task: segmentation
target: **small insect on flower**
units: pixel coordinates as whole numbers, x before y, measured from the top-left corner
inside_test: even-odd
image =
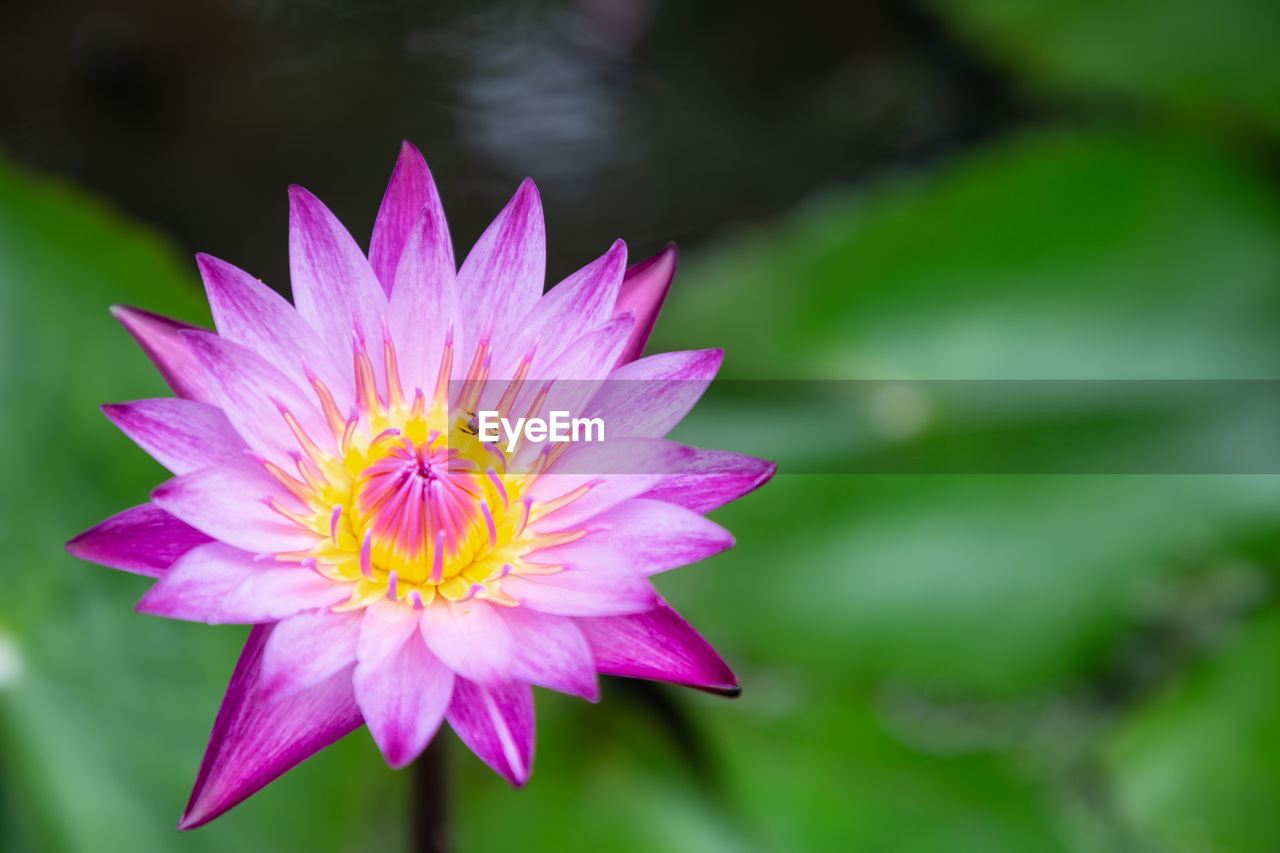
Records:
[[[654,592],[649,576],[730,548],[733,537],[703,515],[761,485],[775,472],[772,463],[730,452],[690,448],[662,437],[693,407],[722,362],[716,349],[640,357],[675,272],[675,247],[628,269],[623,242],[543,294],[544,234],[539,193],[527,179],[457,268],[438,192],[421,154],[405,142],[377,217],[367,257],[327,208],[299,186],[290,188],[289,259],[294,305],[234,266],[203,254],[197,258],[216,325],[216,333],[128,307],[114,309],[178,396],[104,406],[106,417],[174,474],[145,503],[106,520],[67,544],[77,557],[157,578],[136,609],[176,619],[253,625],[220,710],[180,828],[193,828],[216,817],[321,748],[365,723],[389,765],[400,768],[418,757],[445,719],[479,758],[517,787],[530,778],[534,739],[533,684],[596,701],[598,673],[663,680],[724,693],[737,691],[737,679],[708,643]],[[475,412],[537,420],[554,406],[586,413],[608,426],[608,442],[535,445],[528,428],[510,444],[481,441]]]

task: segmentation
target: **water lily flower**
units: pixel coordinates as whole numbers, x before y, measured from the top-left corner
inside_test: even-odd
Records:
[[[724,451],[691,448],[663,438],[695,403],[722,363],[717,349],[640,356],[675,272],[674,247],[628,270],[622,241],[544,294],[544,229],[539,195],[528,179],[457,267],[440,198],[421,154],[405,142],[377,216],[367,257],[330,211],[302,187],[290,188],[289,260],[294,304],[227,262],[198,255],[216,333],[132,308],[113,309],[178,396],[104,406],[108,419],[174,474],[145,503],[106,520],[68,543],[71,554],[156,579],[136,609],[175,619],[253,625],[224,698],[180,828],[199,827],[298,763],[364,723],[391,767],[403,767],[420,754],[445,720],[478,757],[517,787],[530,778],[534,748],[533,684],[596,701],[598,673],[660,680],[716,691],[736,692],[737,679],[721,658],[654,590],[649,576],[726,550],[734,539],[703,514],[760,486],[775,470],[768,462]],[[608,424],[612,468],[590,444],[513,449],[478,439],[470,422],[479,403],[504,413],[540,410],[554,381],[569,383],[580,405]]]

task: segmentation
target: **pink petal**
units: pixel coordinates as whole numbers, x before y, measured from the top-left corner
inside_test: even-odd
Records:
[[[638,613],[654,607],[658,599],[648,578],[629,571],[622,571],[606,566],[587,568],[576,568],[549,575],[528,575],[512,574],[503,580],[503,591],[532,609],[544,613],[568,616],[599,616]]]
[[[293,499],[265,474],[238,468],[220,467],[205,469],[176,477],[162,484],[153,491],[152,500],[157,506],[208,535],[255,554],[300,550],[310,547],[318,539],[317,534],[304,530],[276,513],[265,502],[272,497],[288,507]]]
[[[331,451],[335,449],[335,439],[312,399],[279,370],[249,349],[208,333],[184,332],[184,337],[204,368],[217,402],[240,435],[253,450],[288,470],[292,469],[292,454],[298,452],[299,444],[289,427],[281,408],[292,414],[308,435],[318,446]]]
[[[613,314],[618,315],[630,312],[635,316],[636,322],[627,345],[619,357],[617,366],[634,361],[640,357],[649,338],[676,272],[678,256],[676,245],[672,242],[658,254],[628,269],[617,298]]]
[[[281,371],[297,387],[305,389],[311,387],[305,368],[310,367],[326,384],[344,410],[354,398],[348,351],[349,336],[330,342],[324,342],[288,301],[247,273],[228,263],[204,254],[198,254],[197,260],[218,332],[225,339],[250,349]],[[340,344],[341,348],[335,351],[334,344]]]
[[[152,504],[148,503],[127,510],[107,519],[66,543],[67,551],[79,558],[126,571],[155,577],[161,575],[180,557],[195,547],[213,541],[210,537]]]
[[[626,244],[619,239],[603,256],[567,277],[544,295],[521,323],[516,335],[506,352],[506,360],[495,362],[495,375],[509,378],[536,340],[536,355],[530,375],[539,378],[551,378],[542,367],[552,362],[569,344],[608,322],[623,278],[627,254]]]
[[[524,558],[528,561],[577,568],[612,567],[641,574],[646,576],[699,561],[732,547],[734,543],[732,535],[719,525],[684,507],[653,500],[630,499],[593,518],[590,523],[591,533],[576,542],[531,553]]]
[[[134,338],[157,368],[174,393],[181,397],[206,402],[215,402],[203,371],[180,333],[197,327],[138,309],[117,305],[111,307],[111,312]]]
[[[718,370],[723,359],[723,350],[711,350],[672,352],[651,356],[623,365],[613,372],[595,399],[590,416],[604,418],[611,436],[662,437],[681,421],[701,397]]]
[[[220,624],[251,624],[278,620],[308,609],[332,605],[348,597],[349,591],[307,569],[255,560],[252,554],[215,541],[191,550],[171,567],[137,604],[137,611],[171,618]]]
[[[481,236],[458,271],[458,290],[464,314],[467,341],[478,341],[491,329],[493,341],[508,341],[514,336],[518,323],[534,306],[542,294],[545,272],[545,235],[541,202],[533,182],[526,178],[510,202]]]
[[[357,664],[354,679],[356,696],[369,730],[388,764],[394,768],[404,767],[417,758],[438,730],[452,697],[455,677],[453,672],[432,655],[421,638],[414,633],[391,655],[375,665],[364,662]]]
[[[370,264],[388,296],[392,294],[398,267],[413,230],[424,214],[429,214],[436,240],[424,248],[434,253],[447,254],[449,271],[454,272],[452,249],[438,192],[424,158],[415,146],[405,140],[374,224],[369,254]]]
[[[497,608],[481,600],[473,599],[462,602],[437,601],[424,610],[420,625],[422,635],[429,649],[445,665],[462,677],[487,685],[502,683],[510,678],[513,651],[511,634]]]
[[[514,640],[513,675],[516,679],[584,698],[592,702],[598,701],[599,694],[593,658],[589,647],[573,619],[540,613],[521,607],[506,610],[505,620]]]
[[[536,358],[529,374],[540,378],[537,382],[526,381],[510,410],[514,412],[529,413],[544,390],[549,392],[534,416],[543,417],[554,411],[566,412],[573,416],[586,410],[608,375],[617,353],[625,342],[634,320],[628,315],[610,321],[574,341],[552,361],[539,366]],[[477,409],[495,409],[508,385],[502,381],[490,381]],[[544,445],[530,443],[515,456],[515,466],[533,462]]]
[[[581,380],[602,379],[609,376],[617,355],[625,344],[635,323],[632,315],[624,315],[607,322],[602,326],[581,336],[536,375],[545,379],[569,380],[564,385],[573,388],[578,384],[587,385]],[[582,411],[590,396],[577,403],[571,402],[569,411]],[[589,388],[594,393],[595,385]]]
[[[466,352],[460,329],[452,327],[459,313],[455,263],[446,220],[438,197],[432,186],[428,201],[408,227],[398,265],[393,270],[395,285],[391,293],[388,323],[396,349],[402,384],[409,395],[418,387],[429,393],[435,380],[447,336],[452,328],[455,353]]]
[[[773,476],[777,468],[775,463],[753,457],[720,450],[695,449],[695,454],[686,473],[668,475],[643,496],[684,506],[698,513],[708,513],[758,488]]]
[[[376,602],[365,608],[361,622],[357,648],[357,658],[360,663],[376,668],[398,651],[410,637],[416,635],[422,612],[411,607],[384,599]]]
[[[346,346],[356,329],[369,341],[376,341],[380,332],[382,319],[387,310],[386,296],[367,259],[351,236],[332,213],[308,191],[295,185],[290,187],[290,270],[294,302],[300,314],[323,339],[333,345]],[[375,370],[381,372],[381,360],[374,359]]]
[[[515,786],[520,788],[527,782],[532,770],[535,726],[532,690],[528,684],[515,683],[501,687],[485,687],[460,678],[456,683],[447,718],[459,738],[485,763]]]
[[[221,410],[210,404],[179,398],[160,398],[102,406],[103,412],[117,427],[155,459],[175,474],[182,474],[219,464],[241,465],[250,461],[245,455],[248,448]]]
[[[593,652],[596,667],[601,673],[629,677],[662,680],[735,696],[739,691],[737,678],[711,646],[671,608],[664,602],[647,612],[630,615],[576,620]]]
[[[309,689],[271,703],[257,698],[264,646],[273,632],[273,626],[257,626],[251,631],[219,711],[189,803],[178,826],[181,830],[193,829],[225,812],[295,765],[359,727],[361,720],[348,672],[341,672]]]
[[[260,695],[264,701],[276,700],[314,686],[355,663],[361,616],[359,612],[337,613],[322,610],[299,613],[278,622],[263,652],[260,680]]]
[[[677,443],[658,439],[609,438],[607,433],[605,442],[575,443],[557,461],[548,472],[539,476],[527,492],[535,507],[539,504],[555,500],[586,486],[589,490],[568,504],[534,520],[531,526],[535,531],[542,532],[571,529],[622,501],[641,495],[658,485],[665,475],[685,470],[694,453],[693,449]]]

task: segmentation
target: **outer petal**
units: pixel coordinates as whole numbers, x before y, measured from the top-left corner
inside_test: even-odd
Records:
[[[111,517],[69,541],[65,546],[71,554],[82,559],[130,572],[156,577],[161,575],[179,558],[192,549],[212,541],[210,537],[154,505],[149,503],[129,509]]]
[[[180,333],[197,327],[138,309],[117,305],[111,307],[111,312],[134,338],[154,364],[174,393],[181,397],[206,402],[215,402],[203,371]]]
[[[718,450],[695,449],[688,472],[664,476],[662,481],[642,496],[684,506],[698,513],[706,513],[737,499],[761,486],[773,476],[777,468],[775,463],[749,456]]]
[[[193,549],[175,563],[137,604],[137,611],[183,620],[218,623],[251,624],[279,620],[307,609],[328,606],[346,598],[348,593],[343,587],[299,566],[286,566],[254,560],[252,554],[215,541]]]
[[[453,326],[458,314],[458,300],[455,262],[444,212],[432,186],[429,200],[409,227],[397,265],[392,271],[396,281],[390,300],[388,325],[396,347],[402,385],[411,394],[416,387],[429,393],[435,380],[447,336],[452,332],[455,352],[466,352],[460,329]]]
[[[516,679],[581,697],[593,702],[600,698],[592,654],[586,641],[573,619],[543,614],[524,608],[510,608],[504,614],[506,623],[512,634],[515,652],[513,674]]]
[[[732,547],[735,540],[727,530],[692,511],[676,505],[653,500],[631,499],[590,520],[591,533],[575,542],[526,555],[528,561],[582,568],[611,567],[647,576],[704,559]]]
[[[658,485],[665,475],[685,470],[694,453],[691,448],[674,442],[655,439],[608,438],[605,442],[574,444],[560,457],[548,473],[539,476],[527,492],[535,505],[569,497],[576,490],[586,487],[587,491],[569,503],[543,516],[535,517],[531,523],[536,531],[557,531],[575,527],[624,500],[637,497]]]
[[[545,274],[545,235],[541,202],[532,180],[526,179],[510,202],[482,235],[464,261],[457,276],[467,341],[477,341],[490,329],[495,342],[510,340],[519,322],[533,307],[541,296]]]
[[[528,684],[515,683],[499,688],[486,688],[464,679],[458,679],[447,715],[448,721],[463,742],[483,761],[515,786],[520,787],[526,783],[532,771],[535,727],[532,691]]]
[[[300,613],[278,622],[264,651],[260,680],[261,697],[265,701],[276,699],[313,687],[338,672],[346,669],[356,661],[356,651],[361,617],[359,613],[334,613],[322,610]]]
[[[400,154],[374,224],[369,253],[370,264],[388,296],[392,294],[398,267],[415,225],[425,213],[429,213],[437,240],[429,246],[433,252],[447,253],[449,270],[454,273],[453,255],[441,202],[431,174],[423,157],[416,147],[407,141],[401,144]]]
[[[409,607],[383,599],[365,608],[361,621],[357,649],[357,658],[360,663],[372,667],[378,667],[397,652],[409,638],[417,634],[421,612]]]
[[[178,828],[185,830],[200,826],[231,808],[292,767],[360,726],[361,716],[355,700],[349,672],[340,672],[311,688],[275,702],[265,702],[257,697],[264,647],[273,630],[273,626],[256,626],[251,632],[217,716],[195,786]]]
[[[424,610],[420,625],[422,635],[432,653],[448,667],[462,677],[487,685],[501,684],[511,677],[513,647],[512,638],[503,616],[496,612],[496,608],[481,600],[473,599],[457,603],[438,600]]]
[[[160,398],[102,406],[103,412],[117,427],[155,459],[175,474],[183,474],[218,464],[238,465],[249,461],[246,456],[247,446],[221,410],[209,404],[178,398]]]
[[[421,638],[415,634],[401,644],[398,650],[376,665],[358,664],[355,671],[354,682],[357,699],[369,729],[388,764],[394,768],[404,767],[418,756],[438,730],[452,697],[455,677],[453,672],[432,655]]]
[[[608,322],[624,275],[627,255],[626,243],[618,239],[605,254],[560,282],[541,298],[521,324],[511,344],[507,347],[505,360],[495,363],[495,376],[509,377],[536,342],[535,357],[530,375],[540,379],[552,377],[542,370],[542,365],[550,364],[574,341]]]
[[[280,409],[290,412],[313,441],[327,450],[333,450],[332,433],[310,397],[280,371],[251,350],[211,334],[199,332],[184,332],[184,337],[203,366],[218,404],[244,440],[254,450],[282,467],[292,467],[292,453],[298,450],[299,444]]]
[[[225,339],[248,348],[276,367],[300,388],[308,388],[310,383],[305,371],[308,366],[322,379],[334,394],[340,406],[347,406],[353,398],[349,357],[342,360],[349,335],[330,342],[323,341],[288,301],[247,273],[228,263],[204,254],[198,254],[197,260],[218,332]],[[341,344],[343,349],[334,350],[334,344]]]
[[[597,387],[581,380],[603,379],[609,375],[617,353],[625,343],[634,324],[634,318],[629,315],[623,315],[609,321],[597,329],[582,336],[567,347],[543,370],[536,374],[539,378],[569,380],[566,384],[571,390],[575,384],[583,385],[590,395]],[[576,403],[571,403],[573,411],[580,411],[590,398],[589,396]]]
[[[604,418],[611,436],[662,437],[681,421],[701,397],[723,362],[723,350],[706,350],[663,353],[626,364],[614,371],[595,399],[591,416]]]
[[[630,314],[610,321],[573,342],[552,362],[535,368],[531,374],[544,381],[524,383],[523,391],[517,395],[511,411],[530,413],[534,406],[538,406],[537,413],[531,416],[546,417],[549,413],[557,411],[576,415],[586,411],[606,377],[634,322]],[[512,467],[532,465],[546,446],[531,441],[516,452]],[[494,410],[508,384],[500,381],[487,386],[478,408]]]
[[[512,574],[503,580],[503,590],[526,606],[543,613],[570,616],[600,616],[636,613],[651,609],[659,600],[648,579],[635,573],[605,566],[587,568],[573,568],[551,575],[528,575]]]
[[[671,608],[665,602],[646,612],[632,615],[576,620],[592,650],[597,668],[601,673],[630,677],[663,680],[729,695],[737,695],[739,688],[737,678],[711,646]]]
[[[349,342],[354,328],[372,340],[381,329],[382,318],[387,308],[386,296],[366,258],[350,235],[333,214],[313,195],[301,187],[291,186],[290,191],[290,270],[294,301],[300,314],[327,342]],[[375,359],[375,369],[380,370],[380,364]]]
[[[214,467],[175,477],[153,491],[152,500],[157,506],[205,533],[239,548],[255,553],[301,550],[313,544],[317,537],[281,517],[268,506],[266,500],[275,498],[286,504],[290,499],[267,475],[236,468]]]
[[[627,345],[618,359],[618,366],[634,361],[640,357],[649,338],[676,272],[678,256],[676,245],[671,243],[656,255],[628,269],[614,308],[615,316],[630,312],[636,317],[636,324]]]

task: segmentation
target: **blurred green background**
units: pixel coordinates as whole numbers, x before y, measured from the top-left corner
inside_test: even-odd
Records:
[[[209,250],[286,289],[286,183],[308,185],[365,241],[400,138],[415,140],[435,169],[459,249],[466,247],[526,173],[538,180],[547,210],[552,282],[624,237],[637,260],[675,237],[685,252],[653,349],[725,346],[730,378],[1055,379],[1280,379],[1280,6],[1270,0],[1065,2],[1004,0],[922,3],[499,2],[479,10],[456,3],[51,2],[0,7],[0,437],[6,477],[0,500],[0,846],[13,851],[405,850],[409,775],[386,769],[364,731],[323,752],[205,829],[174,832],[244,630],[175,623],[132,613],[148,581],[71,560],[61,543],[104,516],[141,501],[164,473],[98,415],[97,404],[165,393],[160,380],[105,309],[116,301],[208,323],[190,253]],[[599,707],[539,690],[538,767],[527,790],[514,792],[453,741],[455,832],[460,850],[1276,851],[1280,841],[1280,477],[1272,475],[800,475],[783,472],[766,488],[714,516],[738,535],[737,549],[658,579],[662,590],[726,655],[745,685],[739,701],[609,679]],[[1000,448],[1021,430],[1057,429],[1077,443],[1110,442],[1106,417],[1064,409],[1054,424],[1006,408],[969,414],[964,437]],[[908,441],[945,440],[954,423],[929,416],[929,400],[907,401],[914,416],[857,449],[869,467]],[[789,412],[761,441],[787,456]]]

